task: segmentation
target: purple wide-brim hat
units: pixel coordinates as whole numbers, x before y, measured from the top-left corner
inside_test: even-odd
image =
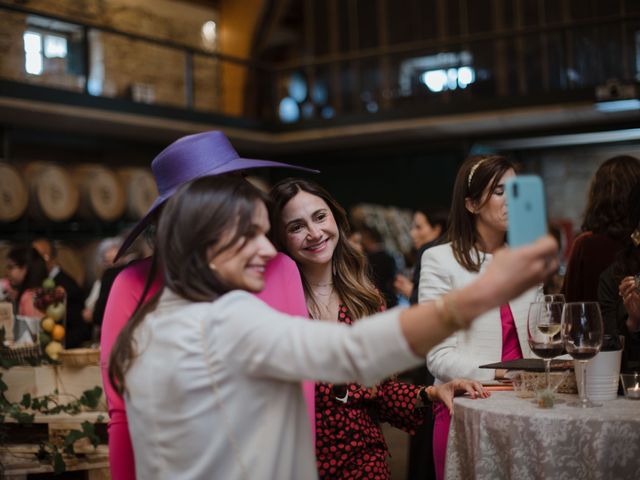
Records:
[[[319,174],[317,170],[280,162],[265,160],[241,158],[222,131],[210,131],[180,138],[163,150],[152,162],[151,167],[158,188],[159,194],[145,215],[133,228],[124,241],[117,254],[115,260],[121,257],[131,244],[148,225],[153,217],[154,212],[176,192],[182,185],[198,178],[258,168],[268,168],[279,167],[296,169]]]

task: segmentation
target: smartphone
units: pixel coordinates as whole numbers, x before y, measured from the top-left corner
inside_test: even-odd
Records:
[[[508,224],[507,241],[510,247],[519,247],[533,242],[547,233],[546,209],[543,183],[541,178],[536,175],[519,175],[508,179],[505,185],[507,196]]]

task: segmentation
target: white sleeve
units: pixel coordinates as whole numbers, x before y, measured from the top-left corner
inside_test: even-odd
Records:
[[[427,367],[434,377],[442,382],[446,382],[456,378],[469,378],[481,381],[493,380],[495,374],[494,370],[477,368],[481,361],[467,354],[458,346],[460,335],[466,335],[471,333],[459,332],[450,336],[442,342],[431,349],[427,355]],[[452,274],[441,259],[429,249],[423,255],[421,263],[421,272],[419,284],[419,302],[422,303],[430,301],[452,290],[453,286]]]
[[[236,367],[252,375],[288,380],[311,379],[336,383],[355,381],[367,385],[372,385],[394,373],[419,364],[422,359],[413,353],[402,333],[398,317],[402,309],[396,308],[358,321],[352,326],[305,319],[286,315],[272,309],[261,301],[246,293],[235,292],[222,298],[222,322],[216,323],[216,327],[210,330],[209,344],[220,352],[223,359],[235,363]]]
[[[432,249],[428,249],[422,254],[419,285],[418,298],[419,303],[423,303],[434,300],[438,297],[452,290],[452,280],[449,272]]]

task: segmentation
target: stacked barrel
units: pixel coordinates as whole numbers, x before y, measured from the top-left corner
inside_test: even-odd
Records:
[[[0,222],[13,222],[27,215],[30,219],[40,222],[63,222],[72,219],[112,222],[123,218],[133,221],[138,220],[147,210],[157,195],[157,191],[151,173],[144,168],[128,167],[112,169],[96,164],[83,164],[67,167],[52,162],[31,162],[22,166],[17,166],[4,162],[0,162]]]
[[[148,169],[136,167],[109,168],[103,165],[86,163],[67,166],[52,162],[31,162],[19,164],[0,161],[0,224],[8,225],[26,218],[31,225],[38,225],[39,230],[44,225],[71,221],[112,223],[118,221],[135,222],[143,216],[157,196],[157,191],[152,174]],[[62,266],[81,285],[91,282],[94,272],[86,266],[92,264],[97,245],[101,239],[73,245],[58,244],[58,259]],[[4,273],[3,262],[8,244],[0,242],[0,275]]]

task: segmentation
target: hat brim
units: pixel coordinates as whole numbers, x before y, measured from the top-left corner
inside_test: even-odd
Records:
[[[267,160],[240,158],[240,157],[226,163],[219,168],[209,170],[191,178],[190,181],[207,176],[211,176],[220,175],[233,172],[261,168],[287,168],[304,171],[312,173],[319,173],[319,170],[309,168],[286,163]],[[132,229],[123,242],[114,259],[114,262],[124,255],[126,251],[136,239],[147,227],[151,222],[157,209],[169,199],[175,192],[178,188],[157,197],[145,215],[136,224]]]

